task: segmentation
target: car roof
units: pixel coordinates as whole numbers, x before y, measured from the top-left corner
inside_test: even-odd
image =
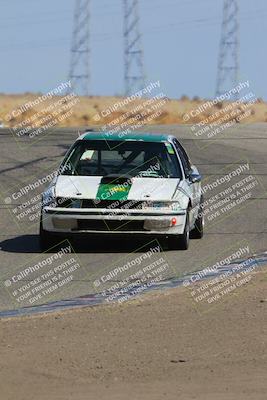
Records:
[[[128,133],[122,132],[115,132],[117,133],[106,131],[87,131],[77,139],[80,140],[96,140],[119,141],[133,141],[156,142],[173,142],[174,136],[166,134],[155,133],[147,132],[132,132]]]

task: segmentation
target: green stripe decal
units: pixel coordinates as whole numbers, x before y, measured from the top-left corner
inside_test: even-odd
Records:
[[[111,184],[113,183],[105,184],[100,184],[96,197],[97,200],[117,200],[122,201],[127,200],[132,184],[128,182],[124,184]]]

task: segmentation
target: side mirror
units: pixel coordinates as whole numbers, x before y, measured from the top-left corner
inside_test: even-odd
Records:
[[[191,183],[196,183],[201,181],[202,177],[199,173],[191,172],[189,176],[189,179]]]

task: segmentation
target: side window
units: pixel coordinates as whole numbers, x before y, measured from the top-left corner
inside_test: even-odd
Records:
[[[181,160],[184,170],[186,176],[188,176],[190,174],[191,168],[191,164],[189,159],[185,151],[181,145],[175,139],[174,144],[176,149]]]

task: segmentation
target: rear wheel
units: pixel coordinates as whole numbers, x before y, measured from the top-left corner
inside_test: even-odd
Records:
[[[189,211],[187,211],[186,220],[186,221],[183,234],[179,235],[173,235],[169,237],[168,242],[169,249],[174,250],[187,250],[189,246],[190,227],[189,222]]]

